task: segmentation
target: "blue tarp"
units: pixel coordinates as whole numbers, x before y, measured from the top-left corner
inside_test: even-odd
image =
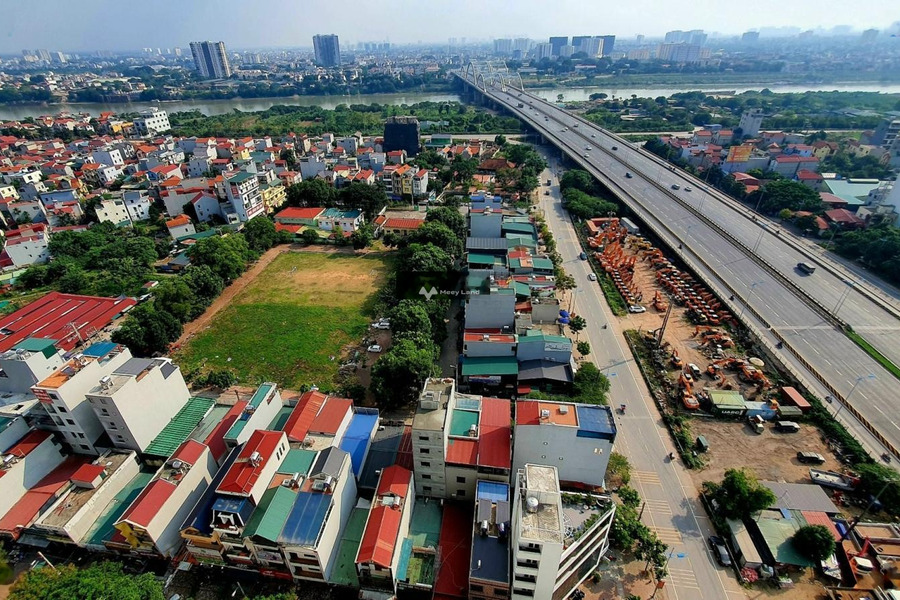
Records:
[[[570,316],[568,311],[564,310],[560,310],[559,313],[560,317],[567,318]]]
[[[493,502],[504,501],[508,501],[509,487],[507,484],[485,481],[478,481],[477,485],[476,496],[477,499],[487,499]]]
[[[331,494],[308,492],[300,492],[286,521],[283,529],[277,541],[284,544],[290,545],[311,546],[315,545],[318,535],[330,506]]]
[[[361,471],[368,452],[373,430],[377,427],[378,417],[377,412],[370,414],[358,412],[353,415],[339,446],[339,448],[351,455],[352,468],[354,475],[358,477]]]

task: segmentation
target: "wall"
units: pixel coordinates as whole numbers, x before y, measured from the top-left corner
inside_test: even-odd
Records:
[[[613,443],[605,439],[582,437],[576,437],[576,427],[546,425],[517,425],[513,451],[513,470],[523,469],[526,463],[549,465],[556,466],[560,481],[575,481],[602,487]]]

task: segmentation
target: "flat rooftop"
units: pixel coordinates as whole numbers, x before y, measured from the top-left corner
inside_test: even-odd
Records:
[[[426,383],[421,396],[419,397],[430,395],[438,401],[440,409],[422,409],[421,403],[417,406],[416,413],[413,420],[413,429],[420,430],[439,431],[443,428],[445,415],[448,401],[453,390],[453,380],[448,378],[429,378]]]
[[[98,459],[97,464],[105,467],[105,477],[96,488],[86,488],[74,486],[55,504],[53,508],[45,513],[38,523],[51,527],[64,527],[75,515],[102,487],[112,474],[118,470],[132,454],[125,452],[114,452]]]
[[[462,437],[468,436],[471,427],[477,427],[479,422],[479,412],[470,410],[466,410],[454,409],[451,414],[450,430],[449,432],[451,436]]]
[[[537,501],[533,510],[524,509],[521,513],[521,538],[530,539],[541,541],[562,543],[564,539],[564,528],[561,510],[559,487],[556,469],[551,467],[530,464],[525,466],[526,488],[526,504],[529,498],[533,498]]]
[[[95,523],[83,540],[86,546],[104,549],[104,542],[113,537],[117,532],[114,526],[127,509],[154,477],[156,471],[142,471],[131,480],[114,498],[97,519]]]

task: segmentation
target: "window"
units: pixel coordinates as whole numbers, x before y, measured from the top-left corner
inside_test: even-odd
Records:
[[[517,595],[529,597],[533,597],[534,595],[534,590],[531,590],[519,588],[514,588],[513,591],[514,594]]]
[[[430,449],[426,448],[420,448],[419,450],[421,454],[430,454]]]
[[[480,585],[472,584],[470,586],[471,591],[476,592],[483,592],[484,588]]]
[[[105,398],[101,398],[100,401],[101,404],[107,404],[107,400]]]
[[[421,461],[420,464],[421,467],[426,468],[431,466],[431,463],[428,461]]]
[[[85,439],[85,435],[86,434],[78,432],[80,433],[77,433],[78,438],[83,439]]]
[[[61,419],[54,417],[54,422],[57,426],[61,426],[63,425],[63,421]]]
[[[122,441],[124,441],[125,437],[120,434],[117,434],[116,436],[117,440]]]
[[[456,479],[457,483],[464,484],[466,483],[466,478],[462,476],[457,476]]]
[[[456,496],[459,497],[465,497],[466,493],[466,490],[462,489],[456,491]]]
[[[425,480],[429,480],[433,477],[429,474],[423,474],[422,473],[421,478]]]
[[[432,487],[430,486],[423,486],[422,488],[424,493],[425,492],[429,493],[432,491]]]
[[[89,446],[88,446],[84,444],[80,444],[80,447],[84,450],[89,450]]]
[[[429,441],[429,437],[420,435],[418,438],[421,441]]]
[[[74,426],[75,424],[74,420],[70,419],[66,419],[66,423],[67,423]]]
[[[58,406],[57,408],[60,413],[66,413],[67,411],[65,407],[63,406]]]

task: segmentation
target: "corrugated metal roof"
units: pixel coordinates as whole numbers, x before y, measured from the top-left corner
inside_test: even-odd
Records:
[[[770,508],[779,509],[819,512],[830,514],[836,514],[840,512],[829,497],[818,484],[791,483],[762,481],[760,483],[770,489],[776,497],[776,501]]]
[[[298,493],[277,540],[279,544],[303,546],[311,546],[315,544],[331,504],[332,498],[331,494],[307,492]]]
[[[351,455],[352,469],[356,477],[360,473],[372,439],[373,431],[377,426],[378,420],[378,415],[377,411],[373,413],[359,412],[354,414],[338,447]]]
[[[150,471],[142,471],[130,480],[120,492],[114,496],[109,505],[96,521],[91,529],[85,537],[85,545],[93,547],[103,547],[104,542],[118,532],[113,525],[120,520],[121,516],[141,493],[156,474]]]
[[[310,470],[310,476],[324,475],[328,476],[337,477],[341,474],[342,467],[345,459],[349,456],[347,453],[339,448],[331,446],[325,449],[320,452],[314,464]]]
[[[187,402],[146,448],[145,454],[167,458],[184,442],[215,404],[215,400],[201,397],[192,397]]]
[[[352,400],[334,397],[329,396],[319,413],[311,424],[309,430],[313,432],[332,435],[335,435],[340,426],[347,414],[352,408]]]
[[[507,245],[505,239],[501,238],[479,237],[467,237],[466,242],[466,249],[471,252],[471,251],[478,250],[501,251],[505,253],[507,249]]]
[[[351,587],[358,587],[359,583],[355,560],[362,538],[369,510],[359,507],[354,507],[349,518],[341,541],[337,560],[331,574],[331,581],[336,584]],[[431,505],[438,505],[432,501]]]
[[[284,430],[290,441],[302,442],[305,438],[313,421],[321,408],[327,396],[319,391],[308,391],[301,396],[298,402],[285,425]]]
[[[511,421],[510,400],[484,397],[482,401],[481,418],[479,434],[479,444],[478,465],[491,468],[509,469],[511,465]]]
[[[279,485],[269,489],[264,493],[243,532],[244,537],[259,537],[272,542],[276,542],[297,497],[297,491]]]
[[[305,449],[290,449],[277,470],[278,473],[287,474],[299,473],[304,476],[308,475],[313,462],[317,456],[317,452]]]
[[[519,366],[516,357],[512,356],[505,356],[503,357],[467,357],[462,364],[462,376],[500,375],[516,375],[519,371]]]

